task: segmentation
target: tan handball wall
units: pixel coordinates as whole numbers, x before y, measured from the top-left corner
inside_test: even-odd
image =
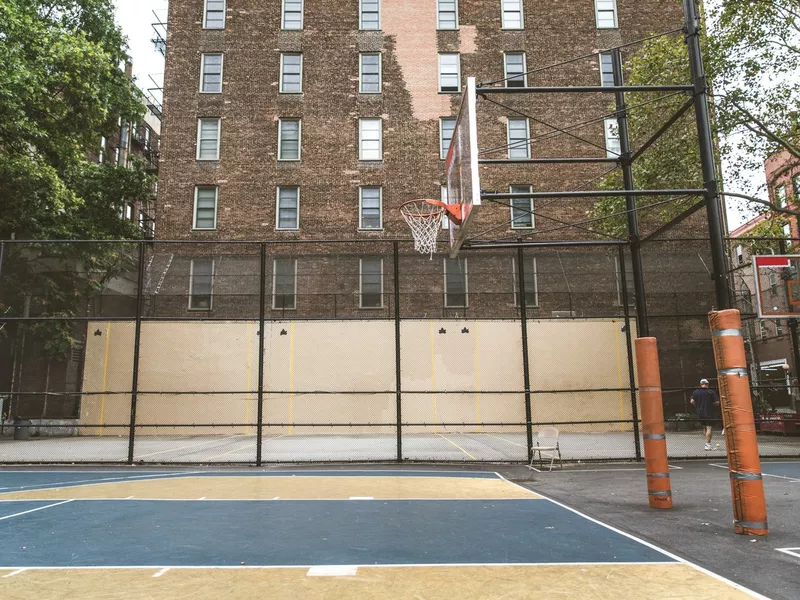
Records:
[[[266,329],[264,375],[264,435],[331,433],[392,433],[396,419],[394,322],[386,321],[286,322],[268,322]],[[142,435],[253,434],[257,418],[258,354],[257,322],[147,322],[142,324],[137,421]],[[406,432],[478,431],[477,423],[525,423],[520,324],[512,321],[408,321],[401,323],[402,417]],[[629,382],[623,322],[612,320],[529,321],[529,349],[532,390],[584,390],[590,388],[625,388]],[[130,414],[134,324],[108,323],[99,328],[101,335],[90,336],[87,348],[81,416],[86,435],[124,435]],[[630,396],[628,391],[533,393],[532,414],[534,422],[631,419]],[[566,426],[561,429],[595,431],[628,429],[621,424]],[[480,431],[523,431],[522,426],[483,426]]]

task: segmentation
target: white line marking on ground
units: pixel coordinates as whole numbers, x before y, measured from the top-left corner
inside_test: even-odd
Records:
[[[312,567],[307,571],[307,576],[355,576],[357,572],[358,567],[354,566],[348,566],[333,565],[329,566],[318,566]]]
[[[763,472],[763,465],[762,468],[762,477],[770,477],[782,479],[792,482],[796,483],[800,483],[800,479],[787,476],[779,475],[772,474]],[[726,469],[730,469],[728,465],[714,464],[710,464],[709,466]],[[769,464],[767,463],[761,463],[764,464]],[[792,464],[791,462],[787,464]]]
[[[273,498],[273,500],[277,500],[281,497],[277,496]]]
[[[199,500],[206,500],[206,497],[200,497]]]
[[[795,547],[791,548],[776,548],[775,550],[795,557],[800,558],[800,547]]]
[[[770,600],[769,598],[751,590],[737,583],[715,573],[666,550],[606,523],[598,520],[583,513],[549,497],[539,492],[535,492],[548,501],[601,526],[617,533],[642,544],[681,563],[691,567],[733,587],[738,590],[760,600]],[[504,479],[513,485],[528,490],[525,487],[510,481],[497,472],[497,474],[500,478]]]
[[[3,578],[7,578],[12,577],[23,572],[27,570],[28,569],[22,568],[21,568],[14,571],[3,576]]]
[[[159,451],[146,454],[139,454],[135,456],[135,460],[157,455],[195,447],[210,444],[223,442],[231,439],[244,437],[240,435],[233,435],[223,438],[216,438],[188,445]]]
[[[497,439],[523,448],[527,448],[527,446],[523,444],[516,443],[496,435],[489,434],[483,433],[485,434],[480,434],[480,435]]]
[[[82,487],[90,485],[113,482],[130,481],[141,479],[145,479],[165,477],[175,477],[181,475],[188,475],[202,473],[204,471],[194,471],[190,472],[181,472],[161,474],[136,475],[132,475],[125,477],[101,478],[89,480],[80,480],[68,482],[58,482],[35,484],[24,486],[18,486],[6,489],[13,491],[40,491],[54,488],[62,485],[68,487]]]
[[[373,497],[359,497],[355,496],[353,497],[349,497],[349,500],[372,500],[375,498]]]
[[[151,577],[155,578],[160,577],[168,571],[171,569],[169,567],[165,567],[156,573]]]
[[[73,501],[73,499],[63,501],[59,502],[32,509],[25,511],[6,516],[0,517],[0,521],[27,514],[38,511],[57,506],[63,504],[68,503]]]

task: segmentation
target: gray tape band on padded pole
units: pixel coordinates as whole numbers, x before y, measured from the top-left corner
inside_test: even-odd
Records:
[[[738,480],[763,480],[762,474],[758,473],[738,472],[732,471],[734,472],[730,472],[730,478]]]
[[[712,332],[713,337],[741,337],[741,329],[724,329]]]
[[[657,496],[671,496],[671,492],[670,490],[664,491],[654,491],[648,490],[648,494],[650,495]]]
[[[667,478],[671,477],[669,473],[649,473],[648,472],[647,477]]]
[[[657,440],[666,439],[666,435],[664,434],[644,434],[643,437],[645,439]]]
[[[756,522],[740,521],[734,520],[734,524],[738,526],[750,528],[767,529],[769,528],[766,522]]]

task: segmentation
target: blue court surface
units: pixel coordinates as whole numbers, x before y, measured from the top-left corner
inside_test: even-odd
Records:
[[[494,570],[503,569],[502,593],[531,590],[534,583],[569,597],[581,597],[588,576],[599,578],[610,599],[647,589],[662,597],[679,584],[688,594],[709,597],[754,597],[746,590],[701,570],[672,555],[508,481],[493,473],[425,470],[215,471],[0,471],[0,597],[24,597],[25,585],[43,586],[78,569],[80,598],[104,597],[96,578],[109,577],[133,597],[177,597],[184,586],[204,584],[204,591],[190,597],[225,597],[225,571],[249,591],[239,597],[263,593],[261,586],[271,580],[270,597],[355,597],[363,594],[353,581],[319,582],[311,575],[345,576],[359,581],[358,573],[370,572],[371,598],[397,597],[414,590],[418,597],[493,597],[473,594]],[[244,574],[244,570],[261,571],[260,578]],[[446,569],[458,569],[454,578]]]

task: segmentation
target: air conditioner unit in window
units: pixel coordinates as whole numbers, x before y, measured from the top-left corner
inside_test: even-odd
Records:
[[[574,318],[579,316],[576,311],[551,311],[551,318]]]

